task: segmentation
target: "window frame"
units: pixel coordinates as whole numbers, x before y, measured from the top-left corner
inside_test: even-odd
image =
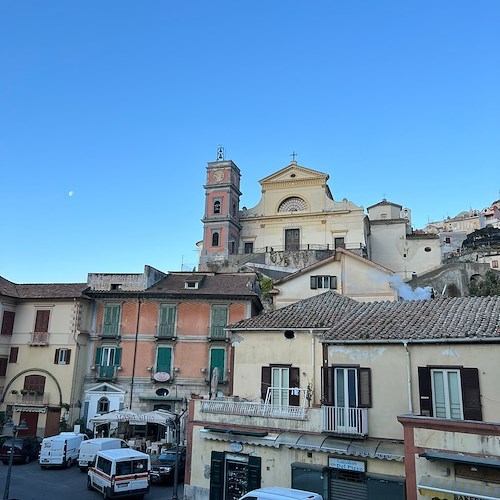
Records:
[[[67,348],[59,348],[55,350],[54,363],[54,364],[59,365],[66,365],[70,364],[71,354],[71,349]]]
[[[211,247],[219,247],[220,245],[220,231],[218,230],[214,230],[211,234]]]
[[[4,310],[3,313],[2,317],[2,321],[0,333],[2,335],[7,335],[11,336],[13,334],[13,330],[15,319],[15,311],[9,310]]]
[[[310,277],[310,289],[336,290],[338,287],[337,276],[331,275],[314,275]]]
[[[173,357],[173,348],[170,346],[162,345],[157,347],[155,361],[155,371],[156,373],[160,372],[164,372],[169,373],[172,377]],[[169,358],[168,369],[160,369],[159,361],[160,355],[160,350],[170,351],[169,352]],[[161,365],[163,367],[168,365]]]
[[[51,316],[51,310],[49,309],[40,307],[35,310],[35,315],[34,322],[33,333],[49,333],[49,328]]]
[[[211,381],[213,370],[215,367],[219,368],[219,383],[226,382],[227,358],[228,354],[225,347],[211,347],[209,351],[209,382]],[[213,356],[215,352],[220,352],[223,354],[222,365],[213,362]]]

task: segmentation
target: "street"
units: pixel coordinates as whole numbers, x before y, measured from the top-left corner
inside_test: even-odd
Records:
[[[36,460],[26,465],[13,465],[12,469],[9,495],[9,499],[16,500],[49,500],[53,499],[98,500],[103,497],[97,490],[88,491],[86,485],[87,475],[74,466],[68,469],[53,468],[42,470]],[[150,494],[145,496],[145,500],[168,500],[172,498],[172,485],[151,484]],[[4,492],[8,466],[0,464],[0,496]],[[183,499],[183,483],[178,486],[178,498]]]

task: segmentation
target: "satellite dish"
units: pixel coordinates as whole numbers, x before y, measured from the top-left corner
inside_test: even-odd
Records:
[[[170,378],[170,374],[166,372],[157,372],[153,375],[153,379],[156,381],[161,382],[165,382],[169,380]]]

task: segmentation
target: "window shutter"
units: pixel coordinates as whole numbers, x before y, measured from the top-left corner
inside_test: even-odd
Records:
[[[431,378],[430,369],[427,367],[418,367],[419,385],[420,409],[420,416],[432,416],[432,397]]]
[[[337,276],[330,276],[330,289],[337,289]]]
[[[477,368],[461,368],[462,394],[464,419],[469,420],[482,420],[481,397],[479,383],[479,374]]]
[[[261,372],[261,398],[264,402],[266,400],[267,392],[269,387],[271,387],[271,367],[267,366],[263,366]]]
[[[327,406],[334,406],[334,387],[333,378],[334,370],[332,366],[323,366],[321,371],[322,375],[322,403]]]
[[[289,388],[300,388],[300,369],[297,367],[291,367],[289,370]],[[294,395],[293,391],[290,391],[289,398],[289,406],[300,406],[300,392]]]
[[[66,364],[70,364],[71,353],[71,349],[67,349],[66,352]]]
[[[98,366],[102,364],[102,347],[97,347],[96,352],[95,361],[95,365],[99,365]]]
[[[210,350],[210,378],[212,375],[213,369],[217,366],[219,373],[219,381],[225,380],[225,374],[224,370],[225,364],[225,349],[215,348]]]
[[[358,406],[361,408],[369,408],[372,406],[371,389],[371,368],[358,368]]]
[[[36,314],[35,327],[35,333],[47,333],[48,331],[48,326],[49,322],[50,312],[49,310],[37,310]]]
[[[17,363],[18,357],[19,348],[17,347],[12,347],[10,348],[9,363]]]
[[[224,496],[223,494],[224,476],[224,453],[222,452],[212,451],[211,456],[210,483],[210,500],[223,500]]]
[[[248,463],[248,491],[253,491],[251,490],[257,489],[261,487],[261,457],[253,456],[249,456]]]
[[[157,355],[157,372],[164,372],[171,373],[171,348],[167,347],[159,347]]]
[[[310,288],[313,289],[317,289],[317,276],[311,276],[310,279]]]
[[[1,334],[4,335],[12,335],[15,316],[15,312],[11,311],[4,311],[3,316],[1,328]]]
[[[59,360],[59,357],[60,349],[56,349],[55,352],[54,360],[54,364],[58,364]]]
[[[0,376],[5,376],[7,371],[7,368],[8,360],[9,359],[1,357],[3,358],[0,358]]]
[[[114,366],[120,366],[121,362],[121,360],[122,348],[117,347],[116,349],[115,347],[115,353]]]

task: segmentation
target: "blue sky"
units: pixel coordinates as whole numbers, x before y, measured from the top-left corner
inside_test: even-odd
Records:
[[[0,249],[0,275],[14,282],[85,282],[89,272],[141,272],[146,263],[165,271],[197,265],[196,242],[201,239],[206,162],[215,160],[218,144],[242,171],[242,206],[255,206],[261,197],[258,180],[288,165],[294,150],[300,165],[328,173],[334,199],[346,198],[366,208],[385,197],[412,210],[414,228],[473,207],[481,209],[500,197],[500,31],[500,2],[447,0],[308,1],[284,0],[179,1],[77,0],[3,0],[0,4],[0,195],[2,206]]]

